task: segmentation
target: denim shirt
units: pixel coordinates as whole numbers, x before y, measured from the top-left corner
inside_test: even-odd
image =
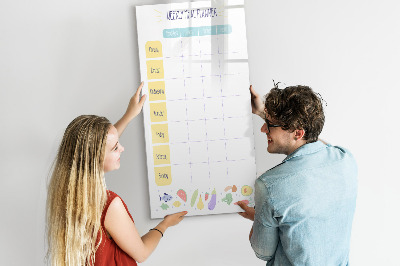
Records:
[[[348,150],[336,146],[326,145],[318,141],[313,143],[305,144],[284,159],[282,163],[264,173],[255,181],[255,217],[252,236],[250,240],[253,249],[258,258],[267,261],[267,265],[316,265],[320,266],[341,265],[348,265],[352,222],[355,209],[357,192],[357,166],[354,158]]]

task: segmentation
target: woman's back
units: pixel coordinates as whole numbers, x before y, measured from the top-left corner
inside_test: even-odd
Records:
[[[119,197],[117,194],[111,191],[107,190],[107,200],[101,218],[101,233],[102,235],[101,242],[97,250],[95,258],[95,266],[102,266],[125,265],[137,265],[136,261],[133,259],[118,246],[113,239],[108,236],[105,227],[104,223],[106,214],[111,202],[117,197]],[[121,199],[127,212],[132,220],[133,222],[133,219],[129,212],[127,207],[123,200]]]

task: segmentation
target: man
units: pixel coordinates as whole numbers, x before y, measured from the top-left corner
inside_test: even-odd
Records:
[[[266,96],[264,105],[260,97],[250,85],[253,113],[258,115],[266,121],[260,130],[267,135],[268,143],[268,152],[288,155],[283,162],[267,171],[255,181],[255,208],[250,208],[240,201],[239,205],[246,212],[238,213],[244,217],[254,221],[250,234],[250,241],[257,258],[267,261],[267,265],[315,265],[319,266],[342,265],[348,265],[351,229],[356,202],[357,186],[357,168],[355,160],[348,150],[324,143],[318,139],[323,127],[325,120],[321,98],[307,86],[294,86],[283,89],[273,88]]]

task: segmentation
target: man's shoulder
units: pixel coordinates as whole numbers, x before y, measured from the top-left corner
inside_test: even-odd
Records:
[[[296,178],[296,176],[314,173],[312,170],[319,169],[317,170],[323,172],[325,168],[334,167],[345,168],[347,169],[352,168],[356,169],[357,167],[354,157],[348,149],[338,146],[324,145],[326,148],[317,150],[311,153],[305,153],[293,156],[289,156],[281,163],[263,173],[258,179],[259,181],[264,183],[268,187],[273,186],[280,182],[289,178]]]
[[[272,186],[283,178],[290,176],[291,174],[293,174],[288,171],[287,166],[285,162],[283,162],[279,164],[270,169],[265,172],[260,176],[256,179],[260,182],[261,182],[268,187]]]

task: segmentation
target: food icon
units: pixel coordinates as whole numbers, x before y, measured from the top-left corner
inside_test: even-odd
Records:
[[[167,210],[169,207],[167,204],[163,203],[160,207],[164,210]]]
[[[180,207],[181,206],[181,202],[177,201],[176,201],[172,204],[176,207]]]
[[[226,202],[229,206],[231,204],[233,200],[232,195],[233,194],[229,193],[222,199],[222,202]]]
[[[213,210],[215,208],[216,204],[216,193],[215,189],[214,189],[211,194],[211,199],[209,203],[208,204],[208,208],[209,210]]]
[[[170,201],[173,197],[170,195],[166,193],[163,193],[165,194],[161,197],[160,195],[160,201],[165,201],[166,202]]]
[[[191,207],[193,207],[197,198],[198,194],[198,189],[196,190],[195,191],[192,196],[191,201]]]
[[[200,194],[199,200],[197,206],[198,209],[201,210],[204,208],[204,205]]]
[[[251,187],[247,185],[246,185],[242,187],[241,192],[243,196],[250,196],[253,192],[253,191],[252,187]]]
[[[187,197],[186,193],[183,189],[179,189],[177,192],[178,197],[179,197],[185,202],[187,201]]]

